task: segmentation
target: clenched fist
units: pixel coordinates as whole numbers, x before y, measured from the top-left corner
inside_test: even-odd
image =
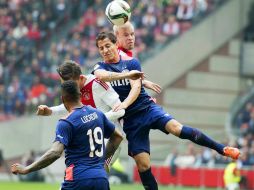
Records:
[[[46,105],[39,105],[37,109],[36,115],[37,113],[37,115],[48,116],[52,114],[52,110]]]
[[[11,168],[11,172],[14,174],[27,174],[28,172],[28,171],[25,166],[21,165],[21,164],[16,163],[12,165]]]

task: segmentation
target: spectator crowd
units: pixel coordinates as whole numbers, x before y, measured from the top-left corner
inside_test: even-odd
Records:
[[[51,105],[60,103],[58,88],[59,83],[56,69],[64,59],[71,59],[77,62],[81,65],[85,72],[89,72],[97,61],[98,57],[98,53],[95,44],[96,35],[101,31],[112,30],[112,27],[108,21],[104,13],[105,8],[109,1],[97,0],[74,0],[70,1],[64,0],[45,0],[41,1],[33,0],[0,0],[0,121],[23,115],[27,113],[31,113],[38,104],[46,104]],[[141,0],[139,1],[128,1],[132,9],[132,13],[131,20],[134,24],[136,37],[135,54],[141,60],[145,59],[150,52],[157,48],[161,47],[169,41],[182,34],[191,28],[193,24],[215,9],[222,0]],[[60,36],[63,35],[55,40],[56,36]]]
[[[253,102],[249,101],[251,102],[246,103],[245,107],[244,108],[238,115],[236,119],[236,124],[237,128],[239,131],[239,136],[240,136],[237,141],[237,142],[241,149],[243,155],[242,157],[244,166],[245,165],[249,165],[254,166],[254,107]]]

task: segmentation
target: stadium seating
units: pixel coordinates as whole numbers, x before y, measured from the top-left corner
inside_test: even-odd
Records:
[[[206,107],[212,109],[217,108],[221,110],[228,110],[232,103],[232,102],[236,97],[236,95],[228,93],[216,92],[211,92],[203,90],[196,90],[175,88],[171,88],[166,90],[165,95],[166,98],[164,103],[170,106],[182,107],[184,106],[188,107],[189,106],[194,106],[192,102],[195,102],[195,107]]]
[[[219,55],[215,55],[213,56],[212,56],[209,62],[209,68],[211,72],[224,72],[226,74],[232,74],[236,75],[239,74],[239,59],[238,59],[234,57],[224,56]],[[238,48],[240,47],[239,45]]]
[[[59,93],[57,88],[58,82],[58,78],[55,69],[60,64],[63,59],[72,59],[80,63],[86,72],[92,69],[98,57],[98,53],[94,41],[96,34],[101,31],[106,30],[112,30],[112,26],[108,23],[104,14],[104,9],[106,5],[106,1],[83,1],[79,0],[71,2],[69,1],[44,1],[40,2],[34,1],[10,1],[4,0],[1,5],[3,26],[1,33],[2,39],[0,47],[0,83],[2,94],[10,94],[9,98],[3,97],[3,101],[0,101],[0,120],[11,119],[34,111],[36,105],[41,103],[54,104],[59,102]],[[204,1],[206,0],[192,1],[193,0],[185,1],[181,0],[175,1],[164,1],[160,3],[142,0],[129,2],[133,8],[132,15],[132,20],[136,29],[136,54],[141,60],[147,57],[146,51],[151,53],[155,46],[161,46],[179,35],[170,35],[163,30],[164,26],[167,22],[168,18],[175,16],[180,26],[180,35],[190,29],[194,23],[198,21],[207,14],[213,11],[222,1],[214,0]],[[45,85],[46,89],[45,93],[41,93],[36,97],[30,98],[29,92],[33,84],[36,79],[35,75],[39,76],[41,85]],[[185,4],[191,12],[191,17],[186,18],[185,13],[182,8]],[[147,21],[150,13],[155,21],[153,24]],[[64,29],[67,36],[62,35]],[[20,38],[17,42],[12,38]],[[15,80],[8,76],[16,76]],[[37,29],[31,30],[32,26]],[[75,26],[69,29],[68,26]],[[23,31],[24,35],[18,32]],[[58,42],[53,40],[58,38]],[[15,9],[18,9],[15,15]]]
[[[240,81],[238,76],[232,76],[221,74],[214,73],[210,73],[191,71],[187,76],[187,87],[190,88],[208,90],[229,91],[238,92],[240,88]]]
[[[208,60],[197,64],[197,66],[187,72],[183,75],[174,83],[169,86],[163,93],[163,98],[162,103],[167,110],[174,115],[177,119],[183,123],[199,127],[218,139],[223,139],[225,135],[223,131],[227,116],[228,111],[238,95],[240,91],[239,64],[239,58],[235,56],[239,53],[240,46],[239,45],[239,40],[232,39],[222,47],[229,47],[220,51],[209,56]],[[218,134],[213,132],[216,129],[221,129],[221,130]],[[238,44],[238,50],[236,49]]]

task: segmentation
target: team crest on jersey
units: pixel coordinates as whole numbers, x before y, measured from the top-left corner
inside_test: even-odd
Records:
[[[90,98],[90,93],[89,92],[85,92],[83,93],[83,97],[85,100],[89,100]]]

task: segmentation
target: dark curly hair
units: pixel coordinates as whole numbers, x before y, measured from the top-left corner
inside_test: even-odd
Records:
[[[81,69],[79,65],[79,64],[74,61],[70,60],[65,60],[67,61],[63,61],[65,62],[57,68],[57,71],[60,76],[64,81],[69,80],[78,80],[79,78],[82,73]]]
[[[69,102],[78,102],[80,99],[80,92],[77,82],[70,80],[66,81],[64,81],[61,85],[61,92],[63,99]]]

